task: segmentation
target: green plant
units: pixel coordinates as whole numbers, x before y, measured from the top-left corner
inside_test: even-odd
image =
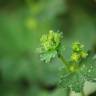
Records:
[[[42,61],[47,62],[45,63],[51,62],[51,60],[57,56],[62,62],[63,62],[64,66],[60,71],[61,75],[60,73],[60,78],[58,84],[60,87],[69,88],[76,92],[81,92],[82,94],[82,96],[84,96],[83,87],[84,87],[84,83],[87,81],[95,82],[96,78],[96,59],[94,58],[94,54],[89,53],[88,55],[87,49],[86,51],[83,44],[82,44],[78,41],[74,42],[72,45],[72,53],[69,58],[71,59],[68,61],[65,59],[62,53],[65,50],[63,38],[63,34],[59,32],[49,31],[49,33],[44,35],[43,34],[40,40],[41,44],[40,51],[40,56]]]

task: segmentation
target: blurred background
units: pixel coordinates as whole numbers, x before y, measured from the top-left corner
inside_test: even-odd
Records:
[[[69,59],[70,54],[70,47],[71,43],[75,40],[77,40],[81,41],[85,45],[88,50],[93,52],[96,53],[96,0],[0,0],[0,96],[67,96],[67,92],[66,90],[62,88],[58,88],[57,84],[58,78],[58,69],[63,65],[59,61],[58,59],[51,63],[53,64],[45,64],[42,62],[40,60],[38,52],[35,50],[40,47],[40,42],[39,40],[41,35],[48,32],[50,30],[58,31],[64,32],[65,46],[67,49],[65,53],[66,59]],[[94,94],[89,96],[96,96],[95,92]]]

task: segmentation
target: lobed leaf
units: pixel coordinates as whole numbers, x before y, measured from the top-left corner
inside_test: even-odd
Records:
[[[68,87],[72,89],[72,90],[76,92],[80,92],[83,88],[85,82],[88,81],[94,81],[95,83],[96,77],[96,59],[93,59],[93,55],[90,55],[85,61],[84,59],[80,65],[80,69],[79,67],[78,71],[74,72],[73,73],[66,70],[64,69],[66,68],[63,68],[60,74],[62,75],[60,75],[61,77],[60,76],[59,86],[66,88],[68,88]]]

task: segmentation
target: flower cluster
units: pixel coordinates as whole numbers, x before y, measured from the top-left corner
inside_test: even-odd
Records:
[[[42,35],[42,37],[40,39],[41,44],[40,53],[41,60],[46,62],[46,63],[50,62],[51,59],[55,57],[58,53],[57,51],[60,49],[62,38],[63,38],[61,33],[59,32],[49,31],[49,33],[47,34]]]
[[[86,58],[88,54],[84,49],[84,45],[83,45],[79,42],[74,42],[72,45],[72,52],[71,59],[73,62],[77,62],[84,58]]]
[[[57,32],[49,31],[49,33],[48,34],[42,35],[41,40],[40,38],[41,46],[42,50],[45,51],[56,50],[59,46],[61,42],[62,37],[61,33]]]

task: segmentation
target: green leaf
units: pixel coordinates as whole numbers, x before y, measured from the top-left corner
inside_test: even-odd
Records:
[[[59,83],[60,88],[61,87],[68,88],[68,87],[72,89],[72,90],[76,92],[80,92],[83,88],[83,87],[85,80],[82,75],[83,74],[78,73],[80,72],[74,73],[70,73],[64,70],[63,71],[63,75],[62,73]]]
[[[65,69],[65,68],[62,69],[60,73],[61,78],[60,76],[59,86],[66,88],[68,87],[72,89],[72,90],[76,92],[80,92],[83,88],[83,86],[86,80],[87,81],[95,81],[96,79],[96,59],[92,57],[95,56],[93,54],[89,54],[89,55],[85,60],[81,60],[83,61],[81,62],[78,70],[74,72],[73,73],[66,70]]]
[[[53,58],[57,55],[57,51],[50,51],[43,53],[40,55],[41,59],[41,61],[45,61],[46,63],[50,62],[52,58]]]
[[[80,71],[82,74],[86,79],[86,80],[90,81],[94,81],[96,78],[96,59],[92,58],[94,57],[94,55],[90,55],[85,61],[84,60]]]

